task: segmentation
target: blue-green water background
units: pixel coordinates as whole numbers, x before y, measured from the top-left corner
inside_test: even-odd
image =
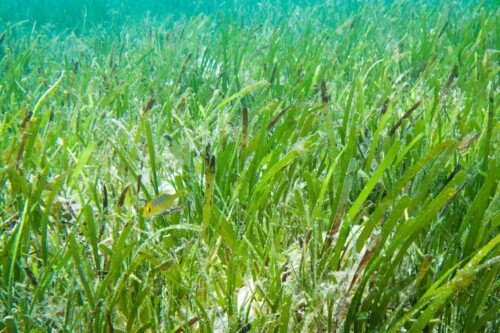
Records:
[[[172,21],[202,14],[208,15],[213,14],[217,15],[221,12],[230,13],[236,16],[254,18],[258,20],[275,19],[284,19],[297,7],[305,8],[309,6],[318,5],[328,7],[333,10],[344,11],[344,14],[354,14],[363,6],[378,5],[382,4],[389,5],[395,1],[389,0],[331,0],[327,1],[295,0],[280,0],[266,1],[244,0],[199,0],[195,1],[175,0],[148,0],[142,1],[128,0],[5,0],[0,2],[0,28],[4,29],[13,24],[22,22],[38,26],[57,33],[69,30],[78,33],[101,28],[113,28],[118,29],[124,24],[146,19],[164,20],[168,18]],[[460,6],[468,5],[489,7],[494,9],[499,7],[500,0],[462,0],[453,2]],[[452,1],[426,0],[399,0],[403,2],[419,4],[425,3],[431,6],[448,4]],[[281,13],[277,16],[266,18],[266,9],[272,8],[273,13]]]

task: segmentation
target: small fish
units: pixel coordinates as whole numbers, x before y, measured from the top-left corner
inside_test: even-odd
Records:
[[[179,198],[183,193],[168,194],[164,193],[152,199],[145,207],[143,213],[143,217],[148,217],[161,214],[165,212],[173,206],[175,199]]]

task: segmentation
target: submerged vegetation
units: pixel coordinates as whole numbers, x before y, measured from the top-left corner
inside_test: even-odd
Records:
[[[500,307],[498,270],[500,266],[499,41],[498,8],[482,3],[430,3],[402,0],[387,5],[341,1],[328,5],[274,6],[269,2],[258,3],[252,13],[223,11],[165,20],[152,16],[124,23],[57,33],[32,22],[0,22],[0,154],[0,332],[84,331],[95,332],[286,332],[290,331],[361,332],[468,332],[479,331],[498,332]]]

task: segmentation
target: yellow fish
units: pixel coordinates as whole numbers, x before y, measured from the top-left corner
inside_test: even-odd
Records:
[[[170,208],[173,206],[175,199],[179,198],[183,193],[168,194],[164,193],[152,199],[145,207],[143,213],[143,217],[148,217],[161,214],[166,212]]]

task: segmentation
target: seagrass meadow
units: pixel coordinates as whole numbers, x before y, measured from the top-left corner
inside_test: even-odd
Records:
[[[2,1],[0,9],[0,332],[500,332],[500,121],[499,94],[500,34],[498,1],[296,1],[201,1],[90,1]]]

